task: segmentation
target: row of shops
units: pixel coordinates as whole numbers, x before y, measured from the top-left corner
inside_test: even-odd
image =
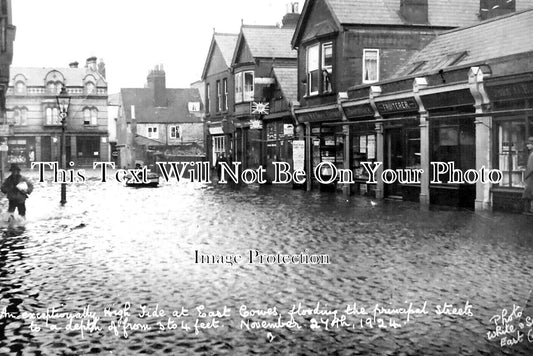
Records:
[[[407,79],[352,89],[347,96],[340,95],[337,103],[326,106],[293,110],[294,116],[290,114],[241,118],[233,122],[223,121],[220,126],[210,127],[212,158],[225,151],[247,168],[255,168],[261,165],[267,168],[267,176],[272,179],[272,162],[283,161],[293,165],[293,140],[305,141],[305,170],[311,178],[307,180],[307,189],[316,189],[342,191],[346,194],[357,194],[419,202],[425,205],[449,205],[468,209],[522,211],[523,176],[528,155],[525,143],[533,133],[533,73],[494,77],[489,66],[459,68],[446,74],[448,83],[443,85],[441,75]],[[502,181],[498,184],[482,183],[447,184],[451,173],[440,174],[441,184],[431,183],[434,179],[431,162],[453,162],[455,169],[465,172],[469,170],[496,169],[502,172]],[[353,182],[340,185],[337,181],[330,184],[320,184],[314,175],[315,169],[321,162],[331,162],[337,169],[349,169],[353,174]],[[385,183],[380,175],[386,169],[395,170],[424,169],[419,183]],[[368,170],[364,169],[363,162],[383,162],[377,172],[377,183],[369,183]]]

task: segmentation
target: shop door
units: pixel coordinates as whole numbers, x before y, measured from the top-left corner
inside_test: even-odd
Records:
[[[405,166],[404,157],[402,129],[400,128],[391,128],[386,131],[386,136],[385,156],[384,169],[392,169],[390,170],[403,169]],[[390,184],[386,183],[384,186],[386,196],[394,198],[402,198],[402,192],[401,185],[396,182]]]

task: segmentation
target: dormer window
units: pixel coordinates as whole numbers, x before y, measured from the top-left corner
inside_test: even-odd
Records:
[[[91,82],[87,82],[85,85],[85,90],[87,95],[97,94],[96,93],[96,88],[95,84]]]
[[[25,83],[21,81],[17,81],[15,85],[15,94],[18,95],[22,95],[26,94],[26,87]]]
[[[61,82],[55,82],[49,81],[46,86],[48,95],[49,94],[57,94],[60,92],[63,85]]]

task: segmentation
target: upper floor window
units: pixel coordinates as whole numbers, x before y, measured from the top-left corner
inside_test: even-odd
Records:
[[[363,49],[363,83],[371,83],[379,81],[379,49]]]
[[[171,139],[179,139],[181,136],[181,130],[180,126],[176,125],[174,126],[170,126],[169,135]]]
[[[59,117],[59,111],[57,107],[46,107],[45,110],[45,124],[48,125],[60,125],[61,123]]]
[[[147,135],[150,139],[151,138],[157,139],[158,137],[158,130],[157,126],[148,126],[147,129]]]
[[[307,76],[307,95],[315,95],[323,93],[327,93],[332,91],[333,65],[333,46],[332,42],[327,42],[323,43],[318,43],[307,47],[306,54],[306,58],[307,68],[306,72]]]
[[[224,78],[223,81],[223,100],[222,109],[225,111],[229,110],[228,109],[228,91],[227,78]]]
[[[13,119],[12,123],[15,125],[27,125],[27,115],[28,109],[25,107],[15,107],[13,110]]]
[[[205,108],[206,114],[209,114],[210,110],[210,86],[209,82],[206,86],[206,106]]]
[[[254,100],[254,71],[245,71],[241,72],[235,74],[235,101],[236,103],[252,101]]]
[[[97,122],[98,116],[98,110],[95,108],[83,108],[84,125],[96,125],[99,123]]]
[[[221,85],[220,81],[216,81],[216,89],[217,93],[216,102],[216,111],[219,112],[221,111],[222,105],[222,96]]]
[[[61,90],[62,86],[62,83],[60,82],[50,82],[52,81],[48,82],[46,87],[47,89],[47,93],[50,94],[59,94]]]

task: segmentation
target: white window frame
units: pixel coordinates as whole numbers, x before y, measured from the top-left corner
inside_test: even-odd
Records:
[[[320,43],[316,43],[311,45],[306,48],[306,65],[307,87],[307,95],[318,95],[320,90],[320,83],[317,83],[316,87],[317,89],[315,92],[310,89],[313,87],[312,78],[312,72],[317,71],[319,72],[319,76],[316,78],[320,81],[319,79],[320,75],[320,59],[319,61],[320,53]],[[311,68],[311,55],[315,56],[314,52],[316,49],[316,57],[314,61],[316,60],[316,67]]]
[[[254,95],[255,79],[254,71],[244,71],[243,74],[243,101],[246,102],[254,101],[255,93]],[[247,75],[251,75],[252,80],[251,81],[251,89],[247,90],[246,83],[246,79]]]
[[[228,110],[228,95],[228,82],[227,78],[223,78],[222,84],[223,88],[223,110],[226,111]]]
[[[324,42],[326,43],[322,43],[320,56],[321,60],[322,85],[322,89],[323,93],[328,93],[332,91],[333,90],[331,81],[330,81],[329,85],[329,89],[327,89],[326,84],[325,86],[326,80],[325,76],[323,72],[326,70],[331,80],[334,56],[333,53],[333,43],[331,42]],[[326,65],[326,55],[325,57],[326,48],[330,48],[331,52],[331,58],[332,64],[328,65]]]
[[[158,138],[158,130],[157,125],[149,125],[151,126],[147,126],[147,137],[150,138],[154,139]]]
[[[362,68],[362,83],[373,83],[379,81],[380,67],[380,53],[379,49],[363,49]],[[376,78],[374,79],[365,79],[366,70],[366,66],[367,58],[366,60],[367,53],[372,53],[372,52],[376,53]]]
[[[210,96],[210,83],[207,83],[206,86],[206,114],[209,114],[210,112],[210,107],[211,103]]]
[[[60,125],[61,123],[59,119],[59,111],[57,107],[56,107],[49,106],[45,107],[45,125]]]
[[[216,112],[218,112],[222,111],[222,85],[220,80],[217,80],[216,83],[217,100],[216,107]]]
[[[235,73],[234,81],[235,83],[235,102],[240,104],[243,100],[243,84],[242,80],[243,76],[243,72],[238,72],[240,73]]]

